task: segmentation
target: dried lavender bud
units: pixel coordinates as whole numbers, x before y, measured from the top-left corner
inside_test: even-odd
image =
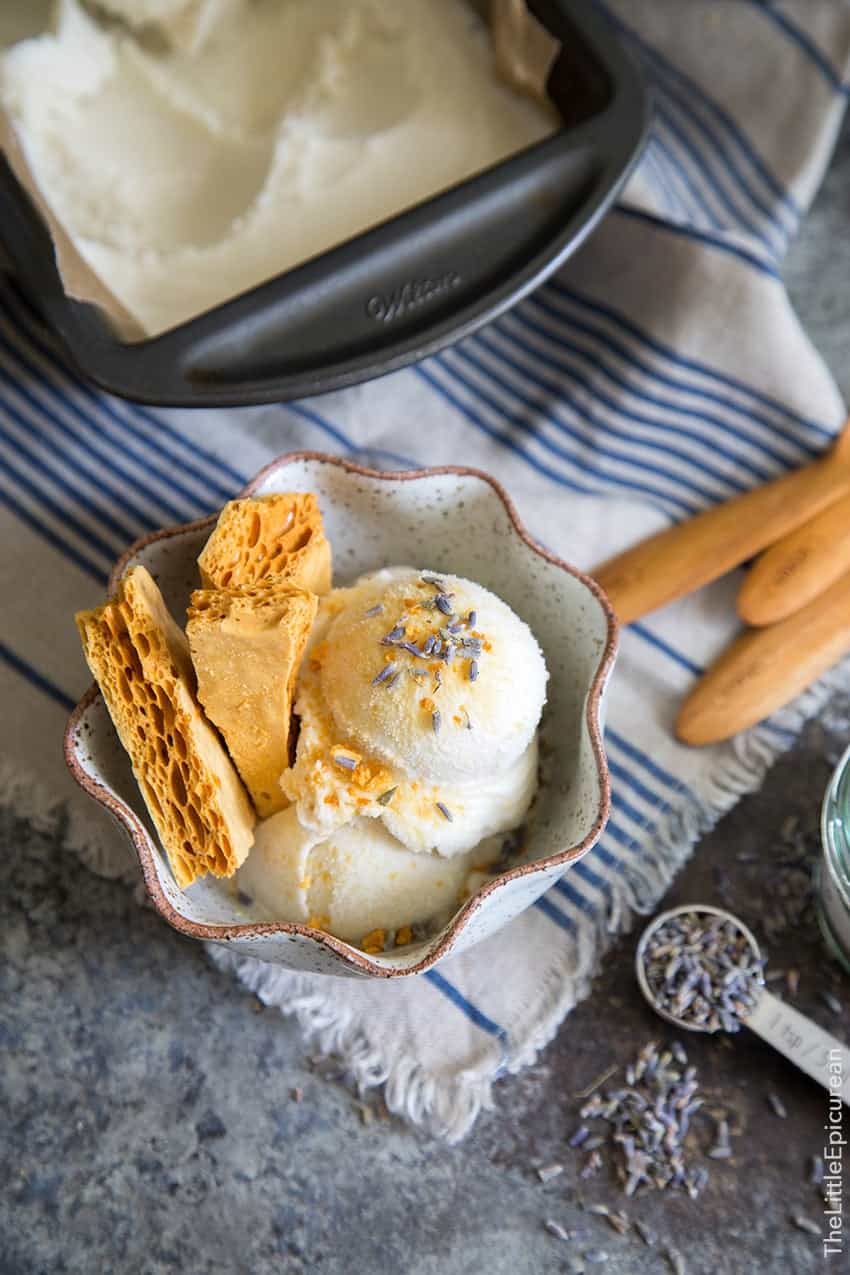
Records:
[[[652,1247],[656,1244],[657,1236],[653,1229],[641,1220],[636,1219],[633,1224],[635,1229],[645,1245],[648,1247]]]
[[[776,1115],[782,1119],[786,1119],[788,1114],[784,1104],[777,1094],[770,1092],[767,1096],[767,1101]]]
[[[796,1229],[806,1233],[820,1237],[822,1233],[821,1228],[814,1222],[810,1219],[802,1215],[794,1214],[789,1219]]]
[[[832,993],[827,990],[822,990],[820,994],[822,1000],[829,1010],[834,1014],[839,1015],[844,1011],[841,1002]]]

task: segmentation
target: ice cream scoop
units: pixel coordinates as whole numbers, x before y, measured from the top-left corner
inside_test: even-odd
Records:
[[[506,604],[481,586],[454,576],[439,577],[409,568],[396,568],[369,575],[349,589],[335,591],[324,601],[299,682],[296,710],[301,722],[295,766],[281,778],[285,794],[296,803],[300,822],[322,836],[361,814],[378,818],[407,849],[451,855],[467,852],[486,837],[517,827],[530,806],[537,783],[536,731],[544,703],[547,674],[543,657],[531,632]]]
[[[528,627],[503,601],[479,584],[447,574],[440,576],[407,568],[398,568],[367,579],[363,597],[377,600],[363,609],[351,602],[329,625],[322,661],[321,689],[336,722],[374,756],[420,779],[435,783],[456,784],[508,769],[528,747],[537,728],[545,698],[547,674],[542,652]]]
[[[473,853],[449,859],[406,851],[377,821],[359,818],[337,829],[323,842],[300,824],[293,806],[262,822],[253,849],[238,876],[239,886],[275,920],[284,919],[314,925],[348,941],[357,942],[374,929],[392,930],[431,920],[457,907],[471,872],[497,859],[501,848],[500,839],[493,839]]]

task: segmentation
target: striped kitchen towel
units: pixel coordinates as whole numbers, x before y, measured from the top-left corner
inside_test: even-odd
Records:
[[[556,279],[480,333],[412,369],[314,401],[231,411],[152,411],[115,400],[81,384],[10,284],[2,290],[0,321],[0,533],[3,545],[0,668],[4,722],[0,797],[21,815],[58,827],[93,869],[122,876],[132,868],[121,836],[67,779],[60,754],[63,720],[88,681],[71,614],[101,600],[109,566],[129,541],[150,529],[213,511],[275,454],[295,448],[325,449],[383,468],[460,462],[490,471],[507,487],[533,534],[566,558],[586,567],[627,543],[808,460],[827,446],[846,414],[835,385],[795,318],[782,283],[782,258],[823,172],[845,108],[850,9],[836,0],[790,0],[774,4],[727,0],[610,0],[603,8],[654,86],[654,116],[647,150],[619,206]],[[626,630],[609,701],[607,743],[614,789],[611,820],[598,846],[554,888],[502,933],[418,979],[369,983],[293,974],[214,950],[211,956],[300,1023],[319,1049],[340,1052],[360,1085],[384,1084],[389,1107],[444,1137],[460,1138],[490,1099],[494,1078],[530,1063],[581,996],[613,936],[655,905],[701,832],[761,778],[823,694],[819,691],[732,743],[692,752],[675,744],[670,727],[681,696],[733,633],[733,580],[725,580]]]

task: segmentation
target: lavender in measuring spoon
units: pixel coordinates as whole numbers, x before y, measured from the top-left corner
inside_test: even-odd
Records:
[[[657,1007],[688,1024],[709,1031],[739,1031],[742,1022],[756,1007],[763,982],[764,961],[755,957],[747,937],[731,921],[709,914],[694,912],[672,916],[653,932],[644,952],[644,968],[649,989]]]

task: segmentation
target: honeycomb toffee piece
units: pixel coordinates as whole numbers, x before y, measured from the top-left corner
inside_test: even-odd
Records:
[[[186,638],[169,613],[156,584],[143,566],[133,567],[120,581],[115,598],[96,610],[80,612],[76,617],[86,660],[97,681],[166,852],[177,884],[184,888],[206,873],[229,878],[245,859],[253,841],[255,816],[238,776],[215,731],[204,718],[195,693],[195,679]]]
[[[210,720],[217,726],[259,814],[265,818],[288,804],[277,781],[288,765],[292,702],[296,677],[318,606],[316,595],[294,586],[276,576],[267,576],[257,583],[230,589],[207,589],[194,591],[188,613],[187,636],[198,682],[198,696]]]
[[[203,588],[230,588],[255,583],[268,576],[274,575],[291,584],[319,595],[328,592],[331,586],[331,548],[325,536],[317,499],[313,493],[275,493],[259,497],[236,500],[226,504],[198,560]]]

